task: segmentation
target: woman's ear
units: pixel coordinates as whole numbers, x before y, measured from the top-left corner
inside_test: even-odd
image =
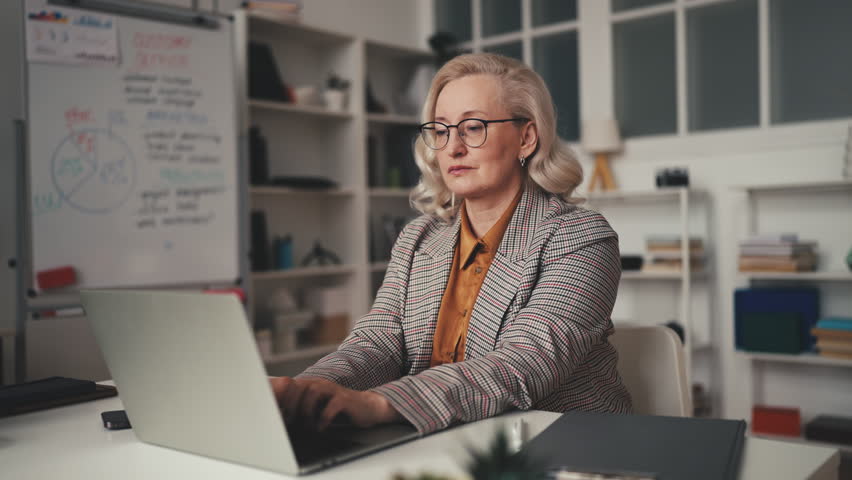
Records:
[[[520,153],[524,158],[528,158],[534,154],[537,149],[538,143],[538,136],[536,124],[534,122],[530,121],[523,126],[521,130],[521,140]]]

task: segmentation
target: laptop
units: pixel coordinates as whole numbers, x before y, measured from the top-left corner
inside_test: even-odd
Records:
[[[242,306],[236,296],[196,293],[119,290],[81,290],[82,302],[137,438],[144,442],[291,475],[305,474],[416,438],[418,434],[412,425],[390,424],[367,429],[341,426],[320,433],[292,428],[284,422]]]

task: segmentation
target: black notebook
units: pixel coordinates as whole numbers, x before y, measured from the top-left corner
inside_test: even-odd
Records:
[[[524,450],[539,464],[550,470],[632,474],[660,480],[721,480],[737,478],[746,425],[744,421],[581,412],[567,412],[527,444]]]
[[[0,387],[0,417],[13,415],[108,397],[117,395],[116,387],[99,385],[92,381],[83,380],[61,377],[50,377],[44,379],[8,386]]]

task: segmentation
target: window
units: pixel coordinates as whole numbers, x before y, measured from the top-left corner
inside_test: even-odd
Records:
[[[759,84],[758,19],[757,0],[728,2],[687,10],[687,81],[689,129],[691,131],[759,125]]]
[[[540,26],[567,21],[572,21],[577,19],[577,11],[576,0],[533,0],[532,7],[532,22],[533,26]]]
[[[577,33],[573,31],[533,39],[533,52],[534,59],[533,66],[546,82],[551,93],[557,114],[557,131],[560,137],[568,139],[578,139],[580,134],[578,110],[579,106]]]
[[[677,127],[675,52],[675,15],[670,13],[615,24],[613,30],[615,108],[622,135],[626,137],[655,134],[676,133]]]
[[[661,4],[672,3],[672,0],[611,0],[612,10],[614,12],[619,12],[632,9],[646,7]]]
[[[770,13],[770,69],[771,123],[782,123],[852,116],[852,61],[849,53],[852,46],[852,3],[848,0],[810,0],[806,2],[795,0],[773,0],[769,3]]]
[[[768,10],[760,10],[764,0],[704,0],[700,1],[646,0],[609,0],[612,29],[613,92],[616,114],[625,137],[659,134],[683,134],[724,128],[767,127],[773,124],[851,117],[852,111],[852,67],[847,50],[852,43],[852,0],[765,0]],[[768,25],[768,31],[761,31],[761,24]],[[762,12],[768,12],[768,18],[761,18]]]
[[[471,40],[472,36],[472,25],[471,0],[434,0],[434,4],[436,24],[436,31],[441,32],[452,33],[459,42],[467,42]]]
[[[481,16],[482,34],[484,37],[502,34],[521,30],[521,0],[481,0]]]
[[[434,0],[436,29],[449,30],[448,25],[454,25],[454,31],[481,32],[481,35],[469,35],[469,41],[462,46],[474,51],[491,52],[518,59],[533,67],[543,78],[549,87],[557,112],[557,130],[564,140],[575,141],[579,139],[579,96],[577,14],[577,0]],[[472,4],[478,5],[479,18],[465,17],[466,26],[454,24],[450,16],[460,17],[454,10],[463,5],[469,10]]]

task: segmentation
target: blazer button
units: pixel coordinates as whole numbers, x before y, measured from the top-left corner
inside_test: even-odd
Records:
[[[475,269],[475,273],[479,274],[480,273],[482,272],[482,267],[478,267],[478,265]]]

